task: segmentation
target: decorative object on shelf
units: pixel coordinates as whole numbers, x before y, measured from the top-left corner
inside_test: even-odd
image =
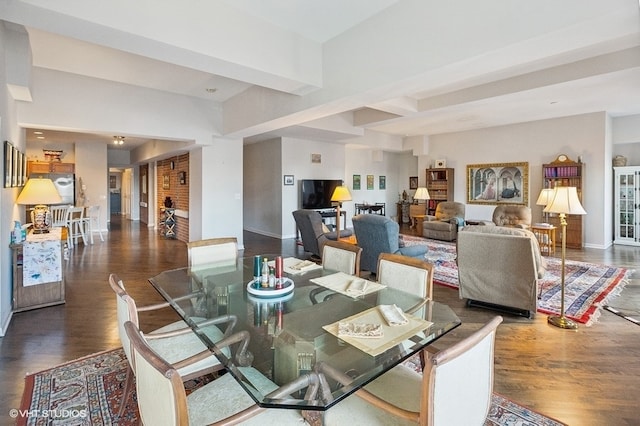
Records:
[[[174,207],[173,206],[173,202],[170,196],[167,196],[164,201],[164,206],[168,208]]]
[[[33,225],[34,233],[48,233],[51,222],[51,215],[49,209],[48,204],[54,204],[61,203],[62,199],[52,180],[47,178],[34,178],[28,180],[24,188],[16,200],[16,204],[27,205],[36,205],[31,212],[31,220]]]
[[[528,205],[528,162],[521,162],[519,163],[507,163],[477,164],[467,165],[467,202],[475,204],[509,204]]]
[[[623,167],[627,165],[627,158],[624,156],[620,155],[616,155],[613,159],[613,166],[616,167]]]
[[[561,262],[561,301],[560,316],[548,316],[548,323],[560,328],[567,329],[577,329],[577,324],[565,316],[564,298],[565,290],[565,270],[566,248],[566,231],[567,225],[566,214],[579,215],[584,215],[586,212],[580,202],[578,196],[576,187],[567,187],[561,186],[555,188],[549,204],[545,207],[544,211],[548,213],[555,213],[559,214],[562,237]]]
[[[544,208],[545,207],[550,203],[552,195],[554,191],[550,188],[543,188],[540,193],[538,198],[536,202],[536,206],[537,205],[545,206],[543,208],[544,219],[545,217],[545,223],[548,223],[548,212],[545,211]]]
[[[417,189],[418,187],[418,177],[416,176],[411,176],[409,179],[410,190]]]
[[[351,201],[352,197],[347,187],[342,185],[336,187],[331,197],[331,201],[337,203],[336,208],[336,236],[339,241],[340,235],[340,222],[341,212],[340,214],[341,203],[344,201]]]
[[[63,154],[63,150],[53,150],[43,149],[44,156],[46,161],[61,161],[61,157]]]
[[[283,181],[284,185],[290,186],[294,185],[294,175],[284,175],[284,179]]]
[[[358,175],[354,174],[353,177],[353,190],[360,190],[361,188],[361,175],[357,174]]]
[[[446,160],[444,159],[438,159],[440,160],[435,160],[435,168],[446,168]]]

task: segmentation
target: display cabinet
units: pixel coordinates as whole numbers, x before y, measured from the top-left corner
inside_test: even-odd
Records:
[[[571,160],[565,155],[561,154],[551,163],[542,165],[543,187],[552,189],[558,186],[576,187],[579,199],[582,202],[584,179],[585,164],[581,162],[575,162]],[[583,215],[567,215],[566,242],[566,247],[573,248],[582,248],[583,244]],[[549,223],[561,230],[559,215],[553,214],[549,216]],[[561,245],[562,241],[562,233],[557,233],[556,245]]]
[[[614,219],[615,223],[614,234],[614,243],[628,245],[640,245],[640,239],[639,235],[640,227],[640,166],[630,166],[626,167],[614,167],[615,182],[614,197]]]
[[[427,215],[435,215],[436,208],[439,203],[445,201],[454,201],[454,168],[431,168],[426,170],[426,185],[430,198],[427,202]]]

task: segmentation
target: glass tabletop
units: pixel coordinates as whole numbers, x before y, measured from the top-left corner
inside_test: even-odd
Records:
[[[324,410],[406,359],[417,353],[424,347],[461,324],[453,310],[442,303],[424,300],[417,296],[396,289],[385,287],[357,297],[326,287],[324,283],[342,276],[318,266],[291,274],[285,272],[286,288],[280,291],[267,290],[261,291],[254,284],[254,257],[245,257],[233,262],[211,264],[195,268],[183,268],[165,271],[148,280],[220,359],[227,369],[260,406],[271,408],[291,408],[313,410]],[[392,305],[393,303],[406,312],[418,308],[408,316],[419,329],[410,329],[405,335],[388,335],[384,344],[373,348],[379,340],[338,338],[331,326],[351,317],[367,318],[382,305]],[[249,332],[249,361],[254,368],[287,392],[283,395],[277,393],[265,394],[258,391],[260,385],[243,367],[247,359],[233,356],[227,357],[199,327],[198,322],[205,318],[214,318],[232,314],[237,320],[232,332]],[[316,376],[319,365],[325,365],[343,373],[349,382],[326,379],[323,390],[305,394],[305,390],[292,385]],[[272,261],[277,255],[262,255]],[[400,329],[386,328],[394,332]]]

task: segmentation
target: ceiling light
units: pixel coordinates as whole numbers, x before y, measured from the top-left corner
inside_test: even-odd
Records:
[[[113,144],[118,145],[123,145],[125,137],[121,136],[114,136],[113,143]]]
[[[205,89],[207,93],[214,93],[218,90],[215,88],[207,88]]]
[[[35,138],[40,139],[45,139],[45,137],[43,136],[38,136]]]
[[[34,131],[34,134],[38,135],[42,135],[44,133],[41,131]]]

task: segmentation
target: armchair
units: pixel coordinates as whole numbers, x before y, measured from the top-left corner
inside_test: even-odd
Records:
[[[498,226],[504,226],[528,229],[531,227],[532,217],[531,209],[527,206],[519,205],[498,205],[494,210],[492,217],[494,224]]]
[[[303,209],[292,212],[294,219],[299,230],[302,239],[304,250],[311,253],[317,259],[321,259],[323,247],[326,241],[331,240],[337,240],[337,233],[333,231],[326,232],[323,228],[322,216],[316,210]],[[343,229],[339,232],[341,237],[347,237],[352,235],[352,231],[348,229]]]
[[[400,247],[399,242],[399,227],[398,223],[384,216],[363,214],[354,216],[352,219],[358,245],[363,248],[361,260],[361,269],[369,271],[373,274],[377,273],[378,258],[381,253],[388,253],[399,254],[423,259],[427,249],[425,245],[420,245],[405,247]]]
[[[428,216],[423,224],[423,236],[427,238],[442,240],[447,241],[452,241],[456,240],[459,226],[464,225],[465,207],[464,203],[454,202],[441,202],[436,206],[435,216]]]

